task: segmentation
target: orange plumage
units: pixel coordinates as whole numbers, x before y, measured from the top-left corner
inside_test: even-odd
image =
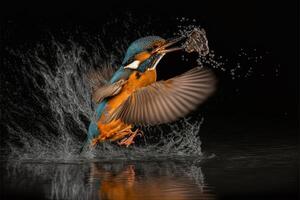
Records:
[[[130,45],[120,68],[107,78],[104,78],[106,73],[93,73],[93,78],[90,79],[93,91],[92,96],[97,105],[95,117],[90,124],[88,132],[87,143],[94,145],[104,140],[117,141],[119,145],[123,145],[128,146],[134,142],[133,139],[138,135],[143,133],[140,129],[132,130],[135,125],[155,125],[174,121],[194,110],[211,95],[215,87],[215,80],[211,71],[202,67],[196,67],[180,75],[167,80],[156,81],[156,68],[163,56],[167,53],[184,49],[181,47],[167,48],[172,45],[179,42],[183,37],[176,38],[168,41],[156,36],[148,36],[137,40]],[[206,41],[196,39],[192,41],[202,41],[200,47],[208,45]],[[94,82],[94,78],[98,79],[99,81]]]
[[[110,98],[107,104],[106,110],[107,114],[110,114],[118,107],[136,90],[142,87],[149,85],[154,82],[155,82],[157,77],[155,68],[152,70],[148,70],[143,73],[136,71],[131,74],[127,82],[123,87],[120,93]],[[108,140],[115,141],[120,139],[133,132],[129,132],[133,125],[123,123],[120,119],[114,120],[108,123],[105,123],[106,118],[106,114],[103,114],[97,124],[99,129],[101,133],[98,137],[93,140],[92,143],[95,144],[99,141]]]

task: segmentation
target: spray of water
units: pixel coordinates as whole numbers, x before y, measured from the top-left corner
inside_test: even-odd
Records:
[[[79,155],[79,150],[86,136],[88,123],[94,114],[95,106],[91,100],[89,87],[85,75],[92,69],[108,66],[118,66],[125,50],[131,40],[118,40],[110,45],[114,47],[113,51],[106,46],[100,38],[92,39],[86,36],[87,42],[83,44],[77,43],[74,38],[67,41],[59,41],[52,36],[47,44],[38,44],[33,48],[26,50],[16,50],[6,49],[9,55],[3,62],[10,70],[10,82],[5,82],[1,88],[5,94],[0,98],[5,100],[7,110],[2,113],[9,136],[7,144],[8,154],[7,176],[8,184],[13,184],[12,188],[16,188],[18,183],[20,188],[26,188],[31,181],[35,187],[36,182],[46,183],[44,191],[49,192],[45,195],[52,199],[97,199],[97,181],[94,176],[87,176],[93,168],[94,161],[100,161],[103,168],[107,171],[121,171],[112,169],[116,164],[106,164],[102,161],[131,160],[169,160],[184,161],[185,165],[179,165],[168,162],[166,167],[158,167],[148,163],[137,162],[143,171],[144,177],[151,176],[154,169],[157,174],[163,168],[167,170],[160,174],[175,175],[173,171],[179,171],[179,176],[183,174],[192,179],[205,191],[204,177],[200,167],[187,161],[189,157],[196,162],[203,158],[199,133],[204,118],[194,122],[189,119],[184,119],[178,122],[158,127],[144,127],[145,136],[140,144],[133,145],[129,148],[123,148],[108,142],[99,144],[96,149]],[[207,57],[199,57],[198,63],[229,74],[233,79],[245,78],[254,72],[250,66],[246,74],[239,71],[245,67],[242,62],[230,67],[226,66],[228,61],[211,50]],[[185,35],[199,26],[192,25],[179,27],[179,35]],[[237,56],[249,59],[258,63],[263,58],[255,56],[251,57],[242,49]],[[197,21],[180,18],[180,23],[184,22],[191,23]],[[20,182],[19,177],[27,177],[29,181],[24,181],[25,185]],[[14,82],[14,91],[8,86]],[[132,29],[128,28],[128,34],[132,33]],[[66,165],[61,165],[56,163],[69,163]],[[277,75],[279,69],[275,68]],[[153,33],[146,32],[149,36]],[[163,163],[159,162],[159,166]]]
[[[201,142],[198,135],[203,119],[195,122],[185,119],[168,126],[168,131],[158,128],[146,128],[145,141],[150,137],[158,138],[155,143],[144,143],[144,145],[136,145],[127,149],[108,143],[102,143],[96,150],[79,155],[79,150],[86,136],[87,127],[94,114],[95,106],[91,100],[89,86],[85,76],[89,71],[96,68],[109,66],[118,67],[124,52],[131,41],[123,38],[112,43],[113,49],[108,48],[99,36],[92,39],[88,36],[84,37],[85,43],[80,43],[73,38],[66,41],[58,41],[54,36],[50,36],[47,43],[38,44],[33,48],[18,50],[6,49],[10,57],[4,58],[4,64],[11,69],[12,76],[10,82],[4,84],[5,95],[2,96],[9,111],[2,113],[6,121],[5,125],[9,134],[8,145],[10,158],[19,159],[64,160],[93,158],[106,159],[126,158],[138,159],[148,157],[183,156],[201,156]],[[229,74],[233,80],[247,77],[254,73],[251,65],[245,74],[245,66],[240,63],[228,66],[229,61],[221,56],[217,56],[211,49],[207,57],[199,56],[198,64]],[[194,30],[202,30],[196,25],[183,25],[178,27],[178,31],[175,35],[187,36]],[[238,53],[237,58],[247,58],[246,61],[260,62],[263,56],[249,56],[244,49]],[[185,18],[180,18],[179,23],[196,23],[196,21]],[[9,86],[13,81],[15,85],[12,92]],[[123,25],[128,28],[128,23]]]
[[[121,45],[114,55],[104,57],[105,53],[98,48],[102,46],[100,39],[98,45],[94,44],[89,45],[90,50],[70,39],[67,43],[61,43],[52,38],[50,45],[46,46],[41,44],[37,45],[35,49],[26,52],[10,51],[11,56],[19,60],[18,67],[19,70],[17,75],[23,77],[24,81],[21,86],[26,87],[30,93],[29,95],[32,100],[30,102],[18,101],[14,100],[23,97],[21,96],[8,95],[10,111],[7,115],[9,121],[7,124],[7,129],[9,133],[9,155],[11,159],[16,159],[63,160],[84,159],[88,158],[111,159],[144,159],[148,157],[181,156],[201,156],[201,142],[198,135],[202,120],[193,123],[185,119],[178,123],[169,125],[169,132],[165,133],[162,129],[156,129],[155,137],[160,137],[157,144],[153,144],[145,143],[144,145],[136,146],[129,148],[122,148],[110,143],[103,143],[94,150],[90,152],[79,154],[79,150],[86,135],[87,129],[87,125],[94,114],[95,106],[91,100],[90,91],[85,75],[96,66],[103,67],[119,62],[114,58],[120,57],[119,53],[123,47]],[[28,118],[27,121],[31,123],[29,128],[18,121],[18,117]],[[152,135],[153,129],[146,128],[145,140]],[[48,53],[52,54],[49,59]],[[17,63],[7,63],[15,65]],[[43,114],[46,110],[47,115]]]

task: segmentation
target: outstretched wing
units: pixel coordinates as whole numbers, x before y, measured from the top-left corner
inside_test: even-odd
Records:
[[[144,125],[148,124],[152,125],[171,122],[176,120],[179,118],[184,116],[194,109],[211,95],[215,89],[215,78],[213,74],[210,70],[200,67],[196,67],[180,75],[165,81],[159,81],[151,84],[151,85],[138,89],[131,95],[108,117],[107,122],[116,119],[120,119],[124,122],[130,124]]]

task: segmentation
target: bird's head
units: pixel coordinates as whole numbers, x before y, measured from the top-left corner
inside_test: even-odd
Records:
[[[143,72],[147,70],[148,69],[155,69],[157,65],[161,59],[166,53],[171,52],[183,49],[180,47],[167,48],[169,47],[183,39],[183,37],[178,37],[174,39],[166,40],[158,36],[148,36],[139,39],[135,41],[131,44],[127,50],[125,57],[122,63],[122,64],[125,69],[129,69],[136,70]]]

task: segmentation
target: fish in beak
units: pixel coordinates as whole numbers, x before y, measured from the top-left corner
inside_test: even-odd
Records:
[[[165,54],[177,51],[182,50],[189,53],[196,52],[201,56],[206,56],[209,52],[208,41],[204,29],[196,28],[195,29],[191,31],[185,35],[169,39],[164,43],[160,46],[150,52],[150,55],[155,57],[155,59],[153,63],[151,68],[147,68],[150,69],[155,69],[157,65]],[[136,69],[137,69],[141,63],[141,61],[140,60],[136,60],[123,68]],[[179,45],[177,44],[182,43]]]
[[[184,36],[177,37],[169,40],[163,45],[155,50],[157,52],[161,54],[167,53],[180,50],[183,50],[189,53],[193,52],[197,52],[200,56],[206,56],[209,52],[208,41],[206,35],[205,29],[195,28],[191,32]],[[181,46],[177,47],[167,48],[182,41],[184,39],[185,39],[185,41]]]

